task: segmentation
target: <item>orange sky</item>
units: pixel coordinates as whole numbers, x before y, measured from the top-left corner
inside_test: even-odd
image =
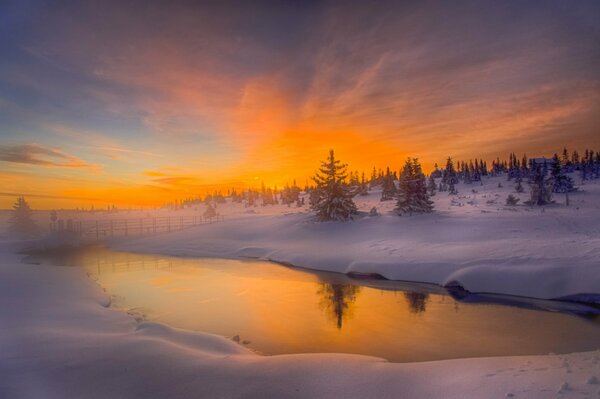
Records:
[[[42,2],[9,1],[1,11],[0,53],[0,208],[10,207],[16,194],[26,194],[37,209],[96,205],[151,206],[221,188],[287,184],[295,178],[302,185],[331,147],[354,170],[370,172],[373,166],[399,168],[408,155],[421,158],[426,172],[450,155],[457,159],[506,157],[510,151],[533,156],[560,151],[563,147],[600,150],[600,76],[598,3],[582,1],[575,4],[548,1],[542,14],[538,3],[459,2],[455,4],[408,2],[349,8],[342,2],[278,2],[277,6],[248,2],[195,6],[186,2],[165,4],[146,2],[47,5]]]

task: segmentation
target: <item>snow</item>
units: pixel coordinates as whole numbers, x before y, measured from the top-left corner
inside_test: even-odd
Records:
[[[110,307],[110,298],[79,269],[25,264],[6,241],[0,243],[0,398],[155,398],[222,397],[226,398],[303,397],[336,398],[489,398],[493,397],[552,398],[599,397],[600,350],[575,354],[464,359],[405,364],[391,363],[378,358],[343,354],[311,354],[260,356],[229,339],[205,333],[184,331],[156,323],[141,321]],[[580,192],[571,193],[569,208],[558,195],[556,204],[541,209],[520,205],[508,207],[503,203],[510,192],[525,201],[527,194],[513,193],[514,184],[502,178],[485,179],[482,185],[457,185],[459,195],[436,194],[434,214],[398,217],[393,211],[394,201],[379,203],[380,191],[355,198],[361,214],[352,222],[318,223],[306,208],[273,206],[246,208],[239,204],[219,204],[216,211],[225,216],[226,221],[159,235],[113,239],[109,244],[118,249],[183,256],[246,257],[268,259],[308,268],[344,272],[378,273],[387,278],[447,284],[456,282],[472,292],[490,292],[542,298],[577,297],[597,300],[600,290],[600,184],[589,181]],[[202,214],[204,205],[181,211],[131,211],[126,217]],[[368,216],[371,207],[376,206],[381,216]],[[91,212],[84,217],[115,217]]]
[[[137,397],[158,398],[238,397],[251,398],[279,397],[294,398],[316,397],[323,398],[489,398],[493,397],[554,398],[560,385],[563,398],[596,396],[600,390],[595,382],[600,374],[600,351],[561,355],[468,359],[404,364],[390,363],[373,357],[339,354],[316,354],[261,356],[226,338],[204,333],[185,331],[150,322],[139,323],[125,313],[111,308],[108,296],[78,268],[52,267],[20,263],[20,256],[10,252],[5,247],[0,249],[0,303],[0,396],[4,398],[127,398]]]
[[[182,256],[247,257],[271,260],[300,267],[347,273],[354,272],[379,274],[389,279],[425,282],[442,285],[457,284],[472,292],[498,293],[548,299],[568,297],[600,303],[600,183],[588,181],[579,192],[570,193],[570,206],[566,206],[564,195],[555,195],[556,203],[542,208],[523,205],[505,206],[505,198],[511,193],[521,199],[521,205],[529,194],[514,192],[515,183],[506,181],[506,177],[496,177],[472,184],[457,184],[458,196],[441,192],[434,197],[435,213],[400,217],[393,211],[394,201],[379,202],[380,191],[374,189],[370,195],[355,197],[359,209],[363,213],[350,222],[317,222],[307,207],[272,206],[245,208],[240,204],[219,205],[218,212],[225,216],[225,222],[197,227],[164,235],[148,236],[125,240],[121,238],[110,243],[113,247],[124,250]],[[368,211],[375,205],[381,216],[369,216]]]

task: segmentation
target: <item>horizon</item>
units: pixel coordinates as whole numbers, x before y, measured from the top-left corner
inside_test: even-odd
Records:
[[[39,194],[15,193],[0,192],[0,211],[10,211],[17,197],[24,197],[29,204],[33,204],[32,210],[46,211],[51,210],[76,211],[87,211],[91,208],[95,211],[106,211],[107,207],[114,206],[118,209],[125,210],[161,209],[181,202],[191,198],[201,198],[218,193],[227,197],[232,190],[241,191],[254,190],[259,191],[265,182],[254,182],[253,185],[242,186],[210,185],[215,189],[198,190],[186,196],[177,196],[160,203],[119,203],[110,199],[88,198],[70,198]],[[287,185],[291,185],[294,180],[299,188],[315,186],[312,177],[308,177],[303,185],[295,178],[281,186],[275,185],[271,186],[265,185],[266,188],[280,191]],[[479,158],[465,159],[455,159],[450,156],[455,166],[461,162],[467,162],[477,159],[486,163],[489,171],[493,162],[498,160],[502,163],[508,161],[508,157],[497,157],[491,160]],[[562,151],[556,151],[551,154],[542,154],[532,157],[524,153],[519,157],[519,153],[512,151],[520,162],[524,156],[528,159],[541,157],[546,158],[552,158],[555,154],[562,158]],[[348,172],[359,173],[359,177],[363,172],[366,177],[366,181],[370,181],[373,168],[369,170],[357,170],[348,165]],[[563,150],[567,150],[570,158],[575,151],[581,157],[587,150],[597,153],[594,149],[588,149],[581,151],[577,149],[569,149],[563,146]],[[395,168],[385,165],[379,168],[375,167],[378,172],[384,171],[389,167],[392,173],[400,172],[402,165]],[[440,170],[444,169],[447,158],[442,161],[429,163],[433,165],[437,165]],[[435,170],[435,166],[431,166],[428,170],[424,170],[424,174],[428,175]],[[61,206],[66,201],[75,204],[69,207]],[[315,163],[314,171],[316,171],[319,165]],[[3,202],[3,198],[9,199]]]
[[[344,7],[342,2],[230,2],[226,4],[174,2],[167,5],[140,1],[79,4],[68,1],[55,4],[34,0],[28,2],[10,1],[0,6],[0,179],[0,209],[11,209],[15,194],[25,195],[36,209],[88,207],[92,205],[151,206],[230,188],[281,187],[295,179],[301,187],[313,174],[331,147],[350,170],[368,173],[373,167],[399,169],[407,157],[418,157],[427,173],[450,156],[455,160],[506,158],[510,152],[530,157],[549,156],[563,148],[600,150],[600,78],[599,27],[600,3],[548,1],[542,10],[537,2],[461,2],[431,6],[426,2],[383,2],[368,6]]]

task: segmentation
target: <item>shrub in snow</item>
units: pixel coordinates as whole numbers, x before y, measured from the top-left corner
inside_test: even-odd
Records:
[[[31,238],[37,235],[39,231],[32,217],[32,211],[29,205],[23,197],[18,197],[17,200],[13,206],[13,210],[9,222],[9,231],[18,238]]]
[[[515,187],[515,191],[518,193],[520,193],[524,192],[524,189],[522,185],[522,181],[521,177],[519,177],[516,179],[517,183]]]
[[[517,205],[517,203],[521,200],[510,193],[506,199],[506,205],[513,206]]]
[[[399,191],[398,200],[396,206],[396,210],[398,214],[427,213],[433,211],[433,203],[429,198],[425,180],[425,176],[422,171],[421,166],[416,158],[407,160],[400,176]]]
[[[589,378],[586,382],[586,384],[598,384],[600,383],[597,377],[593,376]]]
[[[353,195],[350,189],[345,183],[347,176],[347,165],[335,159],[334,151],[330,150],[327,160],[322,162],[320,167],[313,179],[316,184],[316,188],[311,192],[310,201],[312,210],[316,212],[317,219],[321,221],[344,221],[352,218],[352,215],[358,213],[356,206],[352,199]]]
[[[558,392],[559,393],[570,390],[570,387],[568,383],[567,382],[563,382],[559,387]]]

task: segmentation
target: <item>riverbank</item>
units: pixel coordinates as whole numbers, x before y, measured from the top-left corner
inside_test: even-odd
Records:
[[[227,216],[225,222],[197,227],[173,233],[109,241],[109,245],[119,250],[179,256],[264,259],[305,268],[346,273],[375,273],[389,279],[459,286],[471,292],[504,294],[545,299],[570,299],[600,303],[600,184],[592,181],[570,195],[570,203],[567,207],[562,196],[556,196],[556,204],[545,207],[504,206],[505,197],[511,193],[525,200],[528,194],[514,193],[514,186],[503,177],[486,179],[479,185],[460,184],[458,196],[440,192],[434,197],[435,213],[400,217],[393,212],[394,202],[379,202],[380,193],[375,189],[370,195],[356,197],[358,207],[363,213],[350,222],[317,223],[307,207],[297,208],[285,206],[245,208],[240,204],[227,203],[219,206],[219,212]],[[379,216],[367,216],[367,210],[378,207]]]
[[[121,398],[145,397],[152,398],[242,397],[247,398],[280,397],[433,398],[482,398],[501,397],[554,398],[559,391],[562,397],[598,396],[600,388],[595,382],[600,376],[600,351],[563,355],[531,356],[472,359],[403,364],[397,364],[365,356],[334,354],[260,356],[223,337],[174,329],[156,323],[138,322],[126,314],[111,308],[109,297],[78,268],[41,266],[21,263],[22,256],[5,252],[0,257],[0,300],[4,304],[0,309],[0,395],[7,398]]]

